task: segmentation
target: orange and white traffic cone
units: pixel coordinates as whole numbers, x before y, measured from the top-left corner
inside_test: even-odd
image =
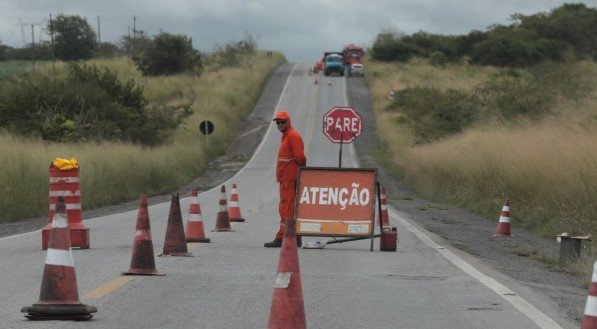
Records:
[[[158,256],[175,256],[190,257],[193,255],[188,252],[181,212],[180,209],[179,196],[178,194],[172,196],[171,204],[168,218],[168,222],[164,244],[163,251],[164,252]]]
[[[136,229],[132,253],[130,268],[127,272],[121,273],[124,275],[150,275],[159,276],[163,275],[156,270],[153,245],[149,219],[147,197],[146,195],[141,195],[137,218]]]
[[[64,198],[60,195],[57,199],[50,233],[40,294],[40,300],[31,306],[26,306],[21,309],[21,313],[27,313],[26,317],[32,320],[89,320],[97,310],[94,306],[87,306],[79,301],[74,262],[71,249],[70,236]]]
[[[280,252],[276,278],[270,312],[268,327],[270,329],[286,328],[295,329],[306,328],[306,319],[305,315],[299,262],[298,255],[298,249],[296,243],[296,220],[292,219],[287,222]]]
[[[221,187],[221,197],[219,201],[219,206],[220,208],[217,214],[216,225],[212,232],[232,232],[233,230],[231,229],[228,211],[227,206],[227,200],[225,187],[223,184]]]
[[[496,232],[493,236],[511,236],[510,225],[510,214],[509,199],[505,199],[505,200],[501,213]]]
[[[589,286],[589,292],[581,325],[581,329],[597,329],[597,262],[595,262],[594,265],[591,282]]]
[[[228,205],[228,209],[229,221],[232,222],[244,222],[245,220],[242,216],[241,214],[240,205],[237,188],[236,184],[232,184],[232,190],[230,199],[230,203]]]
[[[388,214],[387,201],[386,192],[385,188],[381,188],[380,199],[381,200],[380,205],[381,211],[382,225],[382,229],[388,227],[386,228],[390,228],[390,226]],[[376,222],[376,225],[379,225],[379,217]]]
[[[186,242],[196,242],[209,243],[210,239],[205,237],[203,221],[201,210],[199,202],[197,190],[193,189],[191,194],[186,231]]]

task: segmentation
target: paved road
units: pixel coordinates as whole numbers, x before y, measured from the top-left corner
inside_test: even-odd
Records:
[[[157,269],[167,275],[162,277],[120,277],[119,272],[128,269],[137,211],[85,220],[91,231],[92,249],[74,251],[79,293],[83,302],[98,307],[98,314],[88,323],[52,322],[52,328],[262,328],[267,325],[280,249],[263,249],[263,243],[272,239],[277,226],[277,187],[274,181],[274,163],[280,134],[271,124],[254,156],[240,172],[226,183],[238,183],[241,208],[247,220],[243,223],[233,223],[234,232],[209,232],[214,226],[218,207],[219,187],[199,195],[207,236],[213,240],[211,244],[190,244],[191,258],[156,258]],[[505,277],[492,271],[474,259],[431,239],[412,219],[392,208],[389,220],[398,227],[400,240],[398,252],[378,252],[369,252],[369,240],[330,245],[322,250],[299,250],[304,301],[308,327],[315,328],[570,328],[575,326],[558,318],[549,300],[513,284]],[[329,142],[321,133],[322,117],[332,106],[347,105],[345,77],[317,77],[320,84],[314,85],[315,76],[308,76],[308,63],[300,63],[293,66],[275,108],[286,108],[293,118],[293,125],[304,135],[309,166],[338,166],[338,146]],[[40,248],[40,235],[38,231],[0,239],[0,301],[0,328],[48,328],[48,323],[27,321],[19,311],[22,306],[30,305],[38,299],[45,254]],[[149,211],[156,255],[163,249],[169,203],[151,205]],[[344,149],[342,162],[345,167],[358,167],[358,161],[353,146]],[[185,219],[190,198],[184,196],[181,203]]]

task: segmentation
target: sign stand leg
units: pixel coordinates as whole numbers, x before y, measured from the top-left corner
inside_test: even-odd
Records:
[[[340,140],[339,157],[339,168],[342,168],[342,150],[343,138],[343,134],[342,132],[340,136]]]

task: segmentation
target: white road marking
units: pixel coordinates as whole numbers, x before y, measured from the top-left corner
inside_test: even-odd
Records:
[[[536,308],[514,292],[494,279],[484,274],[449,250],[437,244],[423,232],[417,229],[405,219],[397,214],[393,210],[389,210],[389,215],[394,218],[422,241],[435,250],[452,263],[466,273],[499,295],[534,322],[541,328],[554,328],[552,329],[562,328],[556,322],[543,313],[536,309]]]

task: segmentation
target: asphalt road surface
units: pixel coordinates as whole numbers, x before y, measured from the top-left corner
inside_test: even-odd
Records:
[[[278,189],[275,180],[275,163],[280,134],[271,123],[254,155],[238,173],[225,183],[229,192],[232,182],[238,185],[240,204],[246,223],[232,223],[234,232],[212,232],[218,210],[219,186],[198,195],[207,235],[213,241],[208,244],[189,244],[189,250],[195,257],[156,257],[157,270],[167,275],[159,277],[123,277],[119,274],[129,268],[137,210],[84,220],[91,233],[91,249],[73,250],[80,296],[83,303],[97,307],[98,311],[90,322],[31,322],[19,310],[38,301],[46,252],[40,249],[40,231],[0,238],[1,263],[0,268],[0,328],[263,328],[267,326],[280,249],[263,248],[263,243],[272,240],[277,228]],[[399,230],[398,252],[380,252],[376,239],[374,252],[370,252],[368,240],[329,245],[320,250],[299,249],[300,266],[307,327],[315,328],[575,328],[577,324],[559,316],[557,306],[548,298],[491,269],[472,256],[450,247],[423,229],[409,216],[390,207],[390,220]],[[309,166],[337,167],[338,163],[338,145],[330,142],[322,133],[322,117],[331,107],[347,105],[346,78],[308,75],[309,63],[299,63],[288,67],[290,72],[270,113],[282,107],[290,113],[293,125],[304,137]],[[170,202],[150,205],[149,211],[155,254],[162,252]],[[360,163],[351,144],[343,149],[343,167],[358,167]],[[190,198],[183,194],[180,204],[185,222]],[[305,242],[322,239],[305,237]]]

